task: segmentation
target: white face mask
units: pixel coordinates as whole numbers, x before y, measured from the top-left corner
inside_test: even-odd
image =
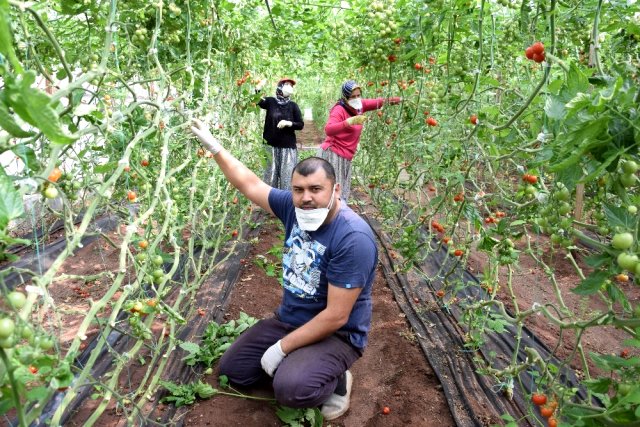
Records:
[[[354,98],[348,100],[348,105],[355,109],[356,111],[360,112],[362,109],[362,102],[361,98]]]
[[[290,85],[287,84],[282,86],[282,92],[284,97],[288,97],[292,95],[294,91],[293,92],[293,87]]]
[[[329,205],[325,208],[307,209],[295,208],[296,219],[300,228],[305,231],[316,231],[325,221],[334,202],[335,190],[335,184],[332,190],[332,196]]]

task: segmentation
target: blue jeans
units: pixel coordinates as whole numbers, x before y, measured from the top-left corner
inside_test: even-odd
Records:
[[[350,344],[347,337],[336,333],[322,341],[294,350],[285,357],[275,372],[273,379],[273,387],[276,400],[281,405],[296,408],[307,408],[319,406],[327,400],[336,388],[338,377],[346,371],[362,354],[360,350]],[[262,320],[239,336],[237,340],[226,350],[220,361],[219,369],[220,375],[226,375],[232,383],[244,386],[248,386],[269,378],[261,366],[262,355],[272,345],[297,328],[271,317]]]

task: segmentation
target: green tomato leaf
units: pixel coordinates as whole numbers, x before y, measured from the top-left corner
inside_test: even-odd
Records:
[[[585,380],[583,383],[591,392],[602,394],[607,393],[612,383],[612,380],[608,378],[598,378],[600,379],[589,380]]]
[[[590,275],[585,279],[576,287],[570,290],[579,295],[589,295],[597,292],[602,286],[610,274],[605,271],[596,271]]]
[[[24,208],[21,195],[14,187],[13,183],[9,176],[7,176],[3,168],[0,172],[0,194],[4,195],[0,199],[0,231],[5,229],[9,222],[10,221],[23,215],[24,213]]]
[[[38,127],[51,142],[64,145],[74,142],[77,138],[76,136],[68,135],[62,130],[59,118],[55,111],[50,104],[50,98],[43,92],[29,87],[21,92],[23,101],[26,103],[30,117],[33,119],[34,125]]]
[[[41,401],[45,399],[48,395],[48,388],[44,386],[40,386],[27,391],[26,396],[28,401],[34,402],[37,401]]]
[[[619,303],[623,308],[627,310],[631,310],[631,306],[626,296],[622,290],[619,287],[613,283],[608,283],[606,286],[606,290],[610,297],[614,303]]]
[[[594,254],[596,255],[589,256],[585,258],[585,263],[590,267],[594,268],[598,268],[610,262],[611,260],[611,256],[607,254]]]
[[[4,386],[0,388],[0,392],[4,398],[0,400],[0,416],[5,414],[14,407],[13,390],[8,386]]]
[[[22,138],[26,138],[35,134],[32,132],[23,130],[21,126],[17,123],[13,116],[9,111],[8,107],[4,103],[0,102],[0,127],[6,131],[10,134],[15,137]]]
[[[10,26],[9,11],[9,4],[8,0],[0,0],[0,53],[7,58],[8,58],[12,65],[18,73],[22,73],[22,67],[16,56],[13,46],[13,40]]]
[[[28,169],[35,170],[41,169],[41,165],[37,158],[35,153],[32,148],[24,144],[18,144],[11,147],[11,151],[23,161],[28,167]]]
[[[550,97],[546,99],[545,108],[545,112],[548,117],[555,120],[562,120],[565,114],[565,107],[563,102],[559,99],[555,97]]]
[[[624,229],[635,229],[635,221],[633,217],[626,208],[622,207],[618,207],[610,204],[604,204],[603,206],[605,214],[609,223],[613,227],[620,227]]]

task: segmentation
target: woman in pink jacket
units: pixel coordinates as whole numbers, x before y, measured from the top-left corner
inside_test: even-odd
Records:
[[[394,104],[401,102],[401,98],[395,97],[387,99],[383,98],[367,99],[362,99],[360,86],[354,80],[349,80],[342,85],[342,97],[331,109],[325,129],[326,138],[318,151],[318,157],[324,158],[334,166],[337,180],[341,187],[341,200],[347,202],[350,194],[351,178],[351,162],[357,150],[363,125],[367,118],[363,113],[381,108],[385,103]]]

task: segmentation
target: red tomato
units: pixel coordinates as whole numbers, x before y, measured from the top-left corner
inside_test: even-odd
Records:
[[[29,370],[33,375],[34,373],[34,375],[38,373],[38,368],[32,365],[29,366]]]
[[[232,234],[232,238],[233,236],[234,238],[238,236],[238,232],[237,230],[233,230]]]
[[[541,415],[545,418],[550,418],[553,414],[553,409],[547,406],[542,406],[540,409],[540,411]]]
[[[533,55],[534,53],[531,46],[530,46],[526,48],[525,53],[526,58],[531,60],[533,59]]]
[[[138,245],[141,249],[145,249],[147,248],[149,244],[147,240],[143,240],[139,242]]]
[[[135,191],[132,191],[130,189],[127,193],[127,197],[129,201],[134,202],[136,200],[137,196]]]
[[[426,124],[433,127],[437,126],[437,124],[438,124],[436,119],[432,117],[430,117],[426,120]]]
[[[385,406],[382,410],[382,412],[385,416],[386,415],[390,414],[391,411],[389,407]]]
[[[537,63],[541,63],[545,60],[545,56],[544,52],[539,54],[534,53],[532,59]]]
[[[393,54],[389,55],[388,56],[388,61],[391,62],[396,62],[397,58],[397,56]]]
[[[423,68],[422,64],[418,63],[416,63],[415,62],[414,67],[417,70],[421,70]]]
[[[549,418],[548,422],[548,426],[551,427],[557,427],[558,423],[556,419],[554,418]]]
[[[446,293],[442,290],[438,290],[436,294],[438,296],[436,297],[443,298],[445,294]]]
[[[544,46],[542,42],[539,41],[534,43],[530,46],[533,54],[540,54],[544,53]]]
[[[454,252],[454,256],[459,257],[461,257],[464,253],[464,251],[460,249],[456,249]]]
[[[62,171],[59,168],[55,167],[51,172],[48,177],[48,179],[50,182],[54,182],[54,183],[58,181],[62,175]]]
[[[534,393],[532,396],[532,401],[535,405],[539,406],[543,405],[547,402],[547,398],[546,395],[539,393]]]
[[[148,159],[144,159],[141,161],[141,165],[144,167],[150,166],[149,165],[150,163]]]
[[[476,125],[478,123],[478,119],[477,115],[474,114],[470,116],[470,123],[474,125]]]

